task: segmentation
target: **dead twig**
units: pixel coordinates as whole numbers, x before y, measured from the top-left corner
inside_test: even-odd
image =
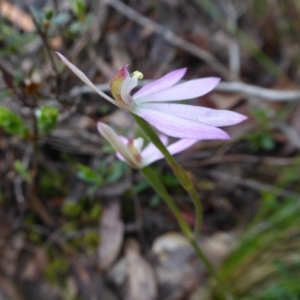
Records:
[[[184,166],[189,167],[197,166],[198,167],[206,166],[223,163],[238,163],[242,162],[249,163],[259,163],[267,165],[285,166],[289,166],[297,163],[297,159],[293,158],[277,157],[263,157],[251,155],[243,154],[232,154],[217,156],[201,160],[197,159],[197,155],[193,156],[189,153],[189,158],[182,154],[178,160],[181,161]]]
[[[263,191],[269,191],[279,196],[288,197],[292,197],[298,199],[300,199],[300,194],[294,192],[279,188],[273,186],[268,184],[259,182],[251,179],[247,179],[236,176],[232,174],[216,171],[208,171],[208,174],[214,178],[226,181],[230,181],[230,182],[251,188],[260,192]]]
[[[233,79],[230,70],[216,59],[213,55],[199,47],[191,43],[190,43],[174,34],[172,31],[166,29],[162,26],[153,21],[137,12],[133,9],[118,0],[105,0],[106,3],[128,18],[132,20],[142,26],[150,29],[164,38],[168,42],[172,45],[177,47],[195,56],[204,61],[212,67],[217,71],[225,78],[229,80]]]
[[[86,45],[92,46],[93,45],[99,40],[102,34],[102,31],[103,25],[106,19],[107,13],[107,6],[104,0],[99,0],[101,1],[97,1],[93,2],[93,6],[92,10],[94,13],[93,23],[92,24],[88,31],[79,38],[72,48],[68,50],[69,54],[69,57],[71,60],[78,56],[78,55]]]
[[[298,149],[300,150],[300,139],[299,134],[295,128],[294,128],[286,123],[287,122],[279,121],[281,122],[276,122],[276,127],[278,127],[283,133],[286,136],[290,143]]]
[[[56,88],[55,95],[56,93],[56,98],[59,99],[60,93],[59,86],[60,88],[60,74],[54,60],[53,56],[53,52],[50,48],[45,31],[43,30],[33,14],[31,14],[32,18],[33,21],[36,28],[37,32],[41,39],[44,46],[44,48],[52,66],[52,68],[55,74],[56,84]]]
[[[242,94],[249,95],[256,97],[262,98],[266,100],[274,102],[289,101],[295,101],[300,100],[300,90],[292,91],[287,91],[264,88],[240,82],[221,82],[215,89],[216,91],[229,92],[237,92]]]
[[[268,101],[275,102],[279,102],[300,101],[300,91],[298,90],[292,91],[276,90],[260,87],[240,82],[222,82],[213,90],[215,91],[236,93],[240,93],[246,95],[261,98]],[[70,97],[76,97],[86,93],[95,93],[87,86],[76,86],[70,90]],[[102,91],[109,91],[110,89],[109,84],[101,84],[95,86]],[[139,80],[137,87],[141,87],[152,82],[154,80]]]

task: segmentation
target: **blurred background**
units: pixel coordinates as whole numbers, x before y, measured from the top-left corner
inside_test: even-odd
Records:
[[[118,69],[127,63],[131,72],[138,70],[144,74],[144,80],[139,81],[140,86],[175,69],[187,67],[186,79],[214,76],[223,78],[221,84],[212,92],[188,103],[218,109],[228,109],[247,115],[248,121],[225,129],[233,139],[229,141],[202,141],[175,158],[188,172],[204,205],[204,220],[199,243],[237,299],[261,299],[265,300],[300,299],[300,170],[300,92],[298,88],[300,81],[300,2],[296,0],[281,1],[277,0],[162,0],[158,1],[118,0],[28,0],[16,1],[1,0],[0,5],[0,300],[85,300],[224,299],[179,229],[171,212],[137,172],[116,159],[114,151],[97,132],[96,123],[101,121],[111,125],[121,134],[133,133],[135,128],[130,115],[116,108],[93,92],[65,67],[55,54],[58,50],[86,74],[103,91],[109,93],[109,81]],[[165,161],[161,160],[152,166],[160,173],[165,185],[190,225],[195,224],[193,204],[174,176]]]

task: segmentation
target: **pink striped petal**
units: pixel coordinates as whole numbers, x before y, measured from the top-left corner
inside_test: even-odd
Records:
[[[171,101],[185,100],[199,97],[208,93],[216,87],[220,81],[220,79],[215,77],[210,77],[206,78],[191,80],[181,84],[176,85],[167,89],[165,89],[156,93],[148,95],[144,97],[137,99],[134,98],[137,104],[148,102]]]
[[[135,100],[141,97],[143,97],[163,90],[169,88],[175,84],[183,77],[186,72],[187,68],[183,68],[171,72],[167,74],[159,79],[143,87],[132,96]]]
[[[191,139],[205,140],[216,139],[231,139],[226,132],[220,129],[197,121],[185,119],[177,116],[168,114],[164,112],[157,111],[152,109],[139,107],[134,107],[132,112],[143,118],[160,131],[165,134],[173,137]]]
[[[85,74],[69,61],[61,54],[58,52],[56,52],[56,53],[67,67],[76,75],[88,86],[95,92],[99,95],[115,105],[119,107],[124,109],[119,103],[104,93],[100,90],[89,80]]]
[[[139,164],[136,160],[133,155],[129,150],[128,148],[123,142],[120,138],[115,132],[115,131],[111,129],[108,125],[104,124],[105,123],[98,122],[97,126],[100,133],[104,138],[108,140],[108,141],[116,151],[117,152],[122,156],[129,165],[135,168],[136,168],[140,165]]]
[[[220,110],[203,107],[182,104],[162,103],[143,103],[138,106],[141,108],[147,108],[156,110],[167,113],[171,115],[175,115],[183,118],[197,121],[213,126],[219,127],[233,125],[244,121],[247,117],[238,113],[232,111],[224,110]]]

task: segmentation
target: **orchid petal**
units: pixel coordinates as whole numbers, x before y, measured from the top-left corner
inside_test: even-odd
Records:
[[[141,150],[143,146],[144,142],[143,138],[139,137],[141,138],[134,139],[133,144],[135,148],[136,148],[138,152],[141,152]]]
[[[155,154],[154,152],[151,156],[143,156],[142,163],[142,167],[144,167],[154,162],[163,158],[164,158],[164,155],[157,149],[158,150]]]
[[[116,152],[116,155],[118,159],[124,162],[127,162],[125,158],[118,152]]]
[[[145,149],[141,152],[141,156],[144,157],[146,157],[157,154],[157,153],[161,153],[160,151],[154,144],[150,143],[144,148]],[[163,135],[159,135],[160,139],[164,146],[167,146],[168,140],[167,136]]]
[[[122,99],[127,105],[132,106],[134,103],[134,101],[131,95],[130,94],[133,88],[135,88],[137,84],[137,79],[134,77],[129,77],[124,80],[124,81],[121,88],[121,97]]]
[[[176,154],[183,151],[198,142],[198,140],[186,139],[181,139],[170,145],[167,148],[172,155]]]
[[[126,145],[128,144],[129,140],[129,139],[123,136],[119,136],[121,135],[118,136],[121,141]]]
[[[95,92],[99,95],[115,105],[119,107],[124,109],[120,104],[113,99],[104,93],[95,86],[87,77],[87,76],[74,65],[69,61],[61,54],[58,52],[56,52],[56,53],[67,67],[76,75],[88,86]]]
[[[139,164],[136,160],[133,155],[129,150],[128,148],[123,142],[120,138],[115,132],[115,131],[111,129],[108,125],[104,124],[105,123],[98,122],[97,126],[100,133],[104,138],[108,140],[108,141],[116,151],[117,152],[122,156],[129,165],[135,168],[136,168],[140,165]]]
[[[187,69],[186,68],[182,68],[171,72],[167,74],[159,79],[143,87],[133,95],[133,97],[136,101],[136,103],[140,103],[138,98],[146,96],[163,90],[169,88],[178,82],[185,74]]]
[[[177,154],[177,153],[181,152],[190,147],[197,142],[198,142],[198,140],[186,139],[181,139],[176,142],[168,146],[167,147],[171,155]],[[143,150],[142,154],[143,160],[142,165],[145,166],[163,158],[164,157],[162,153],[156,148],[153,150],[151,154],[146,155]],[[151,144],[149,144],[153,146],[155,145]]]
[[[132,112],[137,115],[144,119],[160,131],[165,134],[171,136],[179,138],[196,139],[200,140],[221,139],[231,139],[226,132],[218,128],[197,121],[185,119],[180,117],[151,109],[142,107],[135,107]]]
[[[134,98],[136,103],[141,104],[139,103],[149,102],[170,101],[174,101],[190,99],[199,97],[208,93],[216,87],[220,81],[220,79],[215,77],[209,77],[207,78],[197,79],[188,81],[181,84],[176,85],[153,94],[148,95],[144,97],[137,99]]]
[[[141,108],[147,108],[155,110],[184,118],[186,119],[198,121],[212,126],[219,127],[233,125],[241,122],[248,117],[232,111],[226,110],[220,110],[203,107],[182,104],[160,103],[143,103],[138,106]]]

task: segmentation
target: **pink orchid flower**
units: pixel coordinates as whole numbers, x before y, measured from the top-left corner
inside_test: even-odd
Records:
[[[57,53],[63,62],[87,85],[98,94],[115,105],[144,119],[161,132],[172,137],[199,140],[222,139],[226,140],[230,138],[226,132],[218,127],[233,125],[241,122],[248,117],[228,110],[219,110],[191,105],[170,103],[163,102],[185,100],[195,98],[207,94],[216,87],[220,80],[219,78],[212,77],[190,80],[186,82],[177,84],[182,78],[186,72],[186,68],[179,69],[169,73],[157,80],[143,87],[131,96],[132,91],[137,85],[138,80],[143,77],[142,73],[135,71],[131,76],[127,70],[127,65],[121,68],[118,72],[112,79],[110,83],[111,91],[115,99],[113,99],[101,91],[75,66],[71,63],[61,54]]]
[[[98,129],[100,133],[112,146],[116,150],[118,158],[123,161],[127,162],[131,167],[136,168],[142,168],[154,162],[163,158],[163,154],[151,143],[147,145],[144,149],[142,149],[144,142],[142,138],[133,139],[129,139],[123,136],[118,136],[114,130],[104,123],[98,122]],[[172,144],[168,145],[168,141],[167,137],[161,135],[160,138],[162,142],[167,148],[171,154],[175,154],[183,151],[191,146],[198,141],[194,139],[181,139],[177,141]]]

